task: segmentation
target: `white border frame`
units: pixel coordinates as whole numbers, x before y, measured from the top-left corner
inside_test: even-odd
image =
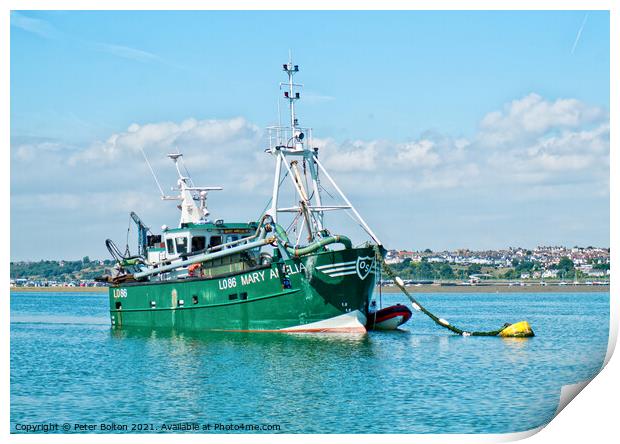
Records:
[[[131,10],[140,9],[177,10],[211,9],[216,10],[249,9],[283,10],[287,9],[308,10],[328,10],[349,9],[353,5],[350,1],[336,0],[299,1],[293,5],[288,1],[272,0],[265,2],[232,0],[215,4],[194,0],[162,1],[115,0],[83,2],[67,0],[9,0],[3,3],[3,13],[0,19],[2,57],[1,72],[0,100],[5,111],[0,122],[0,132],[4,140],[3,208],[10,208],[10,65],[10,10],[62,9],[69,10],[95,9],[102,10]],[[353,440],[357,442],[375,444],[377,440],[409,440],[419,442],[468,442],[475,443],[512,441],[535,435],[541,428],[526,432],[500,435],[377,435],[172,435],[23,435],[9,434],[10,372],[9,348],[10,344],[10,298],[6,297],[4,303],[4,317],[5,339],[2,344],[4,386],[3,395],[4,400],[0,423],[0,429],[9,442],[37,443],[43,441],[58,443],[76,443],[81,442],[107,443],[111,441],[134,442],[167,443],[172,440],[186,442],[217,442],[288,443],[292,440],[304,442],[343,442]],[[578,401],[572,403],[540,433],[532,438],[531,442],[546,442],[581,443],[588,441],[608,442],[610,437],[618,435],[616,407],[619,383],[620,365],[617,358],[610,362],[617,339],[619,303],[614,279],[610,291],[610,336],[605,364],[609,363],[600,375],[586,388]],[[620,40],[617,4],[611,0],[566,0],[561,2],[550,0],[493,1],[487,0],[436,0],[406,4],[402,1],[386,0],[355,5],[356,9],[365,10],[413,9],[422,10],[610,10],[610,122],[611,126],[610,143],[611,185],[610,196],[617,196],[618,181],[616,176],[618,172],[617,155],[613,149],[618,128],[617,100],[618,88],[612,79],[619,79],[618,62],[618,44]],[[611,258],[615,265],[619,259],[617,230],[610,230]],[[619,227],[618,202],[610,199],[611,227]],[[3,249],[6,284],[9,280],[10,247]],[[4,216],[2,223],[3,233],[10,231],[10,219]]]

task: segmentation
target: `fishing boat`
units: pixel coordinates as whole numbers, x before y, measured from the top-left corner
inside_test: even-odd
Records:
[[[110,318],[113,327],[138,327],[198,330],[305,332],[365,332],[379,262],[385,252],[380,241],[325,168],[312,138],[312,129],[300,126],[294,105],[300,98],[301,86],[293,81],[300,68],[290,61],[282,66],[288,80],[279,84],[287,103],[291,121],[268,128],[268,145],[264,152],[273,159],[275,166],[271,199],[264,212],[253,221],[244,222],[213,219],[207,207],[207,194],[223,188],[196,186],[187,172],[182,152],[167,155],[176,169],[178,194],[170,196],[164,194],[161,187],[162,199],[177,201],[180,212],[180,222],[175,228],[162,227],[161,233],[154,234],[135,213],[130,214],[138,227],[138,254],[122,253],[109,238],[105,243],[117,263],[111,274],[102,278],[109,283]],[[370,238],[361,245],[354,246],[350,237],[330,232],[326,212],[346,211]],[[285,206],[280,199],[286,181],[289,187],[287,192],[295,197],[293,206]],[[339,204],[323,202],[324,183],[331,188]]]

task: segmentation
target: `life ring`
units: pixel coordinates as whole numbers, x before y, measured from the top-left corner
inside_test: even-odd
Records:
[[[200,269],[201,265],[200,263],[195,263],[197,264],[193,264],[188,267],[188,275],[193,277],[198,269]]]

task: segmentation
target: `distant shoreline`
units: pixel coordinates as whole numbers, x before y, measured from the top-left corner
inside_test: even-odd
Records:
[[[407,289],[410,293],[522,293],[563,293],[596,292],[610,292],[610,285],[577,285],[569,284],[561,286],[556,284],[543,286],[537,283],[528,285],[516,285],[512,286],[506,285],[489,284],[469,285],[445,285],[425,284],[418,286],[408,286]],[[81,292],[96,293],[107,293],[109,287],[11,287],[10,292],[66,292],[77,293]],[[382,287],[383,293],[397,293],[401,291],[397,286],[391,287]]]
[[[10,292],[78,292],[99,293],[103,293],[108,291],[108,287],[10,287]]]
[[[529,285],[516,285],[512,286],[506,285],[489,284],[467,285],[437,285],[429,284],[417,286],[407,286],[407,290],[412,294],[419,293],[563,293],[610,292],[610,285],[573,285],[573,284],[561,286],[556,284],[543,286],[537,283]],[[383,293],[398,293],[401,291],[397,286],[391,287],[382,287]]]

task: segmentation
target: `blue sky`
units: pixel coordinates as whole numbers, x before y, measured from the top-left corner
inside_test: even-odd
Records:
[[[47,258],[106,257],[102,242],[107,236],[124,243],[128,211],[135,210],[153,226],[176,224],[177,214],[173,206],[158,200],[156,189],[136,150],[139,146],[156,158],[180,143],[197,182],[224,185],[225,191],[211,197],[212,212],[228,219],[248,220],[261,211],[269,195],[271,162],[262,156],[263,128],[277,120],[278,82],[284,80],[280,68],[291,50],[302,71],[297,79],[305,85],[299,108],[301,123],[313,127],[328,167],[389,248],[490,248],[550,244],[609,245],[609,14],[605,12],[163,12],[54,12],[24,11],[11,13],[11,256],[14,260]]]

